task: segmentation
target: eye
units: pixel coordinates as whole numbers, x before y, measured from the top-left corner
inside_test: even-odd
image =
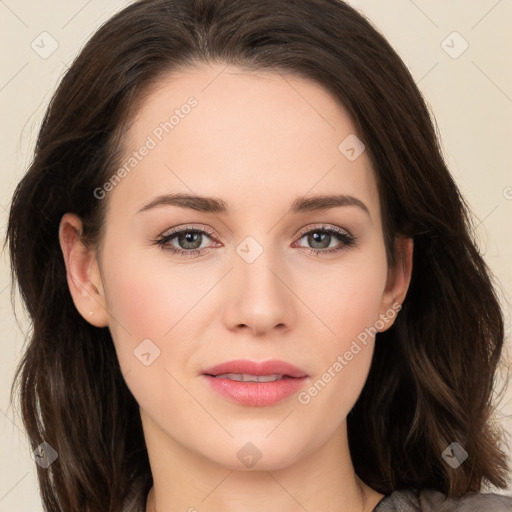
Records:
[[[322,225],[303,233],[300,237],[299,240],[306,238],[308,243],[314,247],[310,247],[310,254],[316,255],[325,254],[329,254],[345,250],[354,246],[356,242],[356,238],[343,229],[330,227]],[[330,242],[335,242],[338,241],[338,245],[332,247]]]
[[[162,236],[154,242],[164,250],[187,257],[191,257],[199,255],[203,252],[204,247],[201,247],[204,237],[211,238],[213,233],[207,231],[185,226],[186,227],[174,230]],[[175,239],[181,247],[177,247],[170,242]]]

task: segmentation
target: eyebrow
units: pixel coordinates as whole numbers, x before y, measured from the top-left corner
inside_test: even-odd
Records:
[[[222,214],[229,214],[230,209],[227,203],[223,200],[219,198],[194,195],[182,193],[159,195],[141,208],[137,213],[141,213],[162,206],[174,206],[191,209],[207,213]],[[331,209],[336,207],[353,206],[358,207],[370,216],[369,210],[363,202],[352,195],[339,194],[337,195],[319,195],[306,197],[306,196],[297,197],[292,203],[288,213],[294,214],[321,211]]]

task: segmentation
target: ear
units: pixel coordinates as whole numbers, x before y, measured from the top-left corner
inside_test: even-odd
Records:
[[[380,326],[384,323],[384,327],[376,329],[380,332],[387,330],[393,324],[402,305],[405,299],[412,275],[413,253],[413,239],[400,236],[395,238],[395,264],[388,269],[388,275],[386,284],[381,303],[380,314],[380,320],[375,323]]]
[[[74,303],[78,311],[88,322],[97,327],[104,327],[108,325],[109,319],[102,281],[95,252],[85,246],[81,238],[82,230],[82,221],[76,214],[66,213],[61,219],[59,227],[59,239],[65,262],[68,286]]]

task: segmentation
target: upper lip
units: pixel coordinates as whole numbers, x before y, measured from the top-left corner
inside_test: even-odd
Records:
[[[298,378],[307,376],[307,373],[292,364],[278,360],[269,360],[261,362],[257,362],[243,359],[224,362],[209,368],[203,371],[203,374],[213,376],[232,373],[239,374],[246,374],[260,376],[276,374]]]

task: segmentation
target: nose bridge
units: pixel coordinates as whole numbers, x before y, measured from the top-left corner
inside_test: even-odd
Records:
[[[267,300],[272,300],[271,296],[276,294],[281,295],[283,286],[279,273],[282,273],[283,266],[281,261],[278,261],[278,252],[273,245],[272,236],[267,234],[259,234],[255,235],[248,235],[237,245],[235,250],[237,257],[235,260],[236,274],[242,288],[247,287],[251,287],[250,294],[261,293],[266,296]]]

